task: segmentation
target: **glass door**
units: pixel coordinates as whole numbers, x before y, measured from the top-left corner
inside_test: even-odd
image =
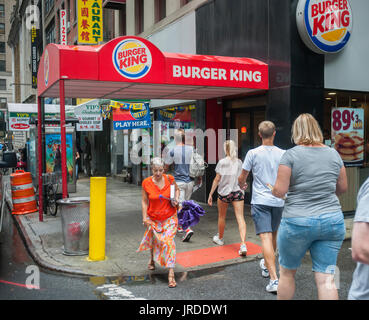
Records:
[[[238,133],[238,155],[239,159],[243,162],[248,151],[261,145],[261,140],[258,134],[258,126],[261,122],[265,120],[265,110],[264,106],[259,108],[250,108],[238,110],[231,110],[231,129],[237,129]],[[245,192],[245,202],[250,204],[252,193],[252,173],[250,173],[248,180],[249,185]]]

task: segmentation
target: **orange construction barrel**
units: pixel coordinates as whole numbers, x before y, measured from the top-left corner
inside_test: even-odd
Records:
[[[37,204],[34,189],[33,187],[31,173],[29,172],[25,172],[22,170],[17,170],[16,172],[10,175],[13,207],[12,213],[17,215],[31,213],[37,211]]]

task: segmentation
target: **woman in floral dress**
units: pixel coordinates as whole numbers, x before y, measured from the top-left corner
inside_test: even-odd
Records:
[[[176,184],[173,176],[164,174],[164,161],[160,158],[153,158],[151,164],[153,175],[145,179],[142,183],[142,208],[143,224],[147,227],[138,251],[142,251],[150,249],[151,255],[148,266],[149,270],[155,270],[155,261],[161,266],[169,269],[168,284],[170,288],[176,287],[176,283],[174,274],[174,270],[176,259],[176,248],[174,240],[177,230],[178,225],[177,210],[179,195],[179,189]],[[170,189],[173,184],[175,191],[174,196],[174,200],[170,200],[171,194]]]

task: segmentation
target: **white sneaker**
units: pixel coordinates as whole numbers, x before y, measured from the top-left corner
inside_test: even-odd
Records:
[[[241,244],[239,252],[240,257],[241,256],[246,256],[247,254],[247,248],[246,244]]]
[[[216,234],[213,238],[213,242],[219,245],[224,245],[224,243],[223,239],[221,239],[219,238],[219,234]]]
[[[183,242],[188,242],[194,233],[189,227],[188,229],[186,229],[185,233],[182,239]]]
[[[266,291],[272,293],[277,293],[278,285],[278,279],[274,280],[270,280],[269,284],[266,287]]]
[[[262,277],[266,278],[270,277],[269,271],[266,267],[265,265],[265,261],[266,260],[262,259],[260,261],[260,265],[259,263],[261,270],[262,268]]]

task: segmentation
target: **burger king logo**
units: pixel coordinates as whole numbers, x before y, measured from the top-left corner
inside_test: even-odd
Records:
[[[44,78],[46,88],[48,86],[49,74],[49,57],[48,50],[45,50],[44,63]]]
[[[145,76],[150,70],[152,63],[152,57],[150,51],[146,45],[142,42],[136,39],[125,39],[118,44],[113,51],[113,57],[112,55],[113,63],[115,68],[120,74],[126,78],[134,80],[139,79]]]
[[[334,53],[339,51],[344,48],[351,35],[353,22],[353,17],[349,1],[347,0],[299,0],[297,7],[296,20],[299,33],[305,44],[312,50],[317,53]]]

